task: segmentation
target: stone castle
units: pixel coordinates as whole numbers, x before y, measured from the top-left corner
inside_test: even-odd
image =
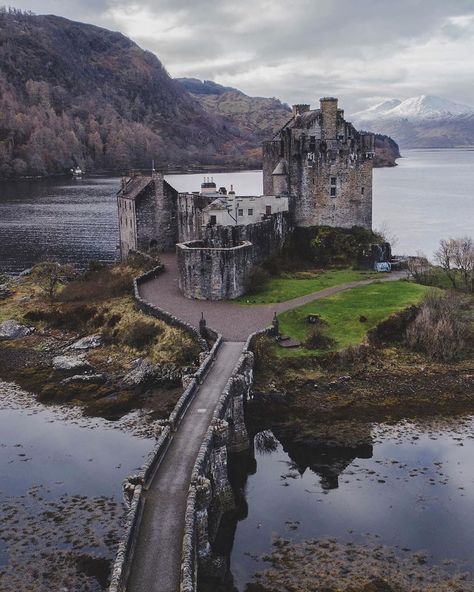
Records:
[[[248,272],[262,263],[282,247],[287,236],[295,227],[328,226],[349,228],[355,226],[372,229],[372,161],[374,153],[374,135],[359,132],[347,121],[335,98],[322,98],[319,109],[311,110],[309,105],[294,105],[291,120],[270,140],[263,144],[263,196],[237,196],[231,187],[229,191],[224,187],[218,189],[212,178],[205,178],[199,192],[180,193],[165,181],[161,173],[153,172],[151,176],[136,176],[124,181],[117,196],[121,255],[123,259],[131,252],[167,251],[177,249],[180,290],[189,298],[216,300],[234,298],[244,293]]]

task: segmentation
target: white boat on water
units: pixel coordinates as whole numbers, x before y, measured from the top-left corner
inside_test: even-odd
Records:
[[[73,178],[80,178],[84,175],[84,171],[78,166],[75,167],[70,169]]]

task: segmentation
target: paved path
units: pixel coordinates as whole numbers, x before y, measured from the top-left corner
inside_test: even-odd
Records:
[[[178,288],[176,255],[172,252],[160,256],[165,266],[165,271],[159,277],[140,286],[140,292],[143,298],[193,325],[198,326],[200,315],[204,313],[208,326],[222,334],[224,339],[228,341],[245,341],[250,334],[270,325],[275,312],[280,313],[315,300],[329,296],[344,290],[371,283],[376,280],[367,280],[355,281],[329,288],[281,303],[271,304],[249,305],[236,304],[228,301],[210,301],[192,300],[184,297]],[[395,281],[407,276],[403,271],[381,275],[379,279],[383,281]]]
[[[189,408],[172,440],[169,448],[163,459],[145,496],[144,513],[140,528],[140,536],[134,555],[131,572],[127,588],[128,592],[178,592],[180,581],[181,557],[184,528],[184,518],[191,475],[198,452],[210,423],[216,404],[234,368],[243,349],[244,343],[232,342],[222,344],[215,361]]]

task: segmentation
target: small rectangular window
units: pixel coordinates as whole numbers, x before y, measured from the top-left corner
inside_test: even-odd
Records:
[[[210,218],[210,224],[212,225],[216,225],[216,215],[211,215]]]
[[[243,209],[238,209],[238,216],[243,216]]]
[[[248,214],[249,216],[253,216],[253,209],[248,209]]]
[[[331,187],[330,193],[331,197],[335,197],[336,195],[336,187]]]
[[[267,205],[266,208],[266,215],[271,215],[272,211],[272,209],[271,205]]]
[[[336,177],[331,177],[331,185],[336,185],[337,179]]]
[[[363,196],[365,189],[363,186],[361,189],[361,193]]]

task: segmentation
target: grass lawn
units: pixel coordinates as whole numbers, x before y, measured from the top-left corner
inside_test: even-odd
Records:
[[[380,276],[372,271],[358,271],[350,269],[335,269],[318,272],[303,272],[297,273],[284,277],[272,278],[266,288],[257,294],[242,296],[233,301],[245,304],[261,304],[282,302],[331,287],[349,282],[372,278]]]
[[[319,314],[328,324],[325,330],[326,334],[333,338],[337,342],[332,349],[336,350],[362,342],[368,330],[372,328],[391,314],[420,301],[423,295],[431,288],[406,281],[376,283],[351,289],[288,311],[279,315],[280,332],[304,343],[312,327],[307,321],[307,315],[311,313]],[[316,355],[319,351],[300,348],[288,350],[275,346],[276,353],[280,356],[289,356]],[[359,320],[361,316],[368,318],[364,323]]]

